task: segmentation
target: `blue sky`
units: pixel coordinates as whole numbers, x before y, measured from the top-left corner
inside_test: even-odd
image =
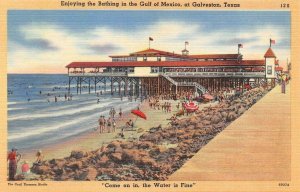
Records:
[[[244,47],[241,51],[245,59],[262,59],[265,52],[269,45],[269,38],[275,39],[276,43],[272,47],[278,58],[283,64],[290,55],[290,12],[278,11],[174,11],[50,11],[38,11],[10,10],[8,14],[8,71],[12,73],[22,72],[26,73],[35,72],[47,73],[64,72],[64,66],[73,61],[109,61],[108,55],[125,54],[148,48],[148,36],[155,38],[150,47],[162,50],[180,52],[184,47],[184,42],[189,40],[189,48],[191,54],[236,53],[238,43],[242,43]]]

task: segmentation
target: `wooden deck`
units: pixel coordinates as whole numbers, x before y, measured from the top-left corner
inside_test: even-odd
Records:
[[[210,181],[216,180],[223,181],[271,181],[278,180],[282,181],[291,179],[291,117],[290,94],[290,86],[287,85],[286,95],[281,93],[281,87],[277,86],[238,119],[231,124],[222,132],[218,135],[203,148],[180,169],[170,176],[169,180],[179,181]]]

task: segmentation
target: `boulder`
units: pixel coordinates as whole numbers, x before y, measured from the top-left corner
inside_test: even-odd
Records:
[[[203,127],[203,123],[201,122],[199,122],[195,125],[195,129],[201,129]]]
[[[53,169],[53,173],[54,172],[56,176],[59,176],[63,174],[64,172],[65,171],[61,168],[56,167]]]
[[[51,171],[50,167],[43,165],[39,166],[35,166],[30,170],[34,173],[39,174],[45,174],[50,172]]]
[[[210,125],[212,123],[208,120],[203,120],[202,123],[204,125]]]
[[[80,170],[82,167],[82,162],[80,161],[74,161],[76,162],[72,162],[68,164],[67,163],[67,167],[73,170],[73,171],[78,170]]]
[[[243,114],[246,110],[242,105],[238,110],[239,111],[237,111],[239,115]]]
[[[221,111],[222,118],[226,118],[227,116],[227,112],[223,111],[222,113]]]
[[[97,162],[100,166],[104,166],[108,164],[110,159],[106,156],[108,155],[103,155]]]
[[[49,163],[56,166],[60,168],[62,168],[66,162],[66,160],[64,159],[53,159],[49,161]]]
[[[194,125],[199,122],[199,118],[196,116],[192,116],[189,121],[191,123],[189,124],[194,124]]]
[[[137,148],[140,149],[147,149],[152,148],[154,144],[151,142],[147,141],[143,141],[138,143],[137,144]]]
[[[149,152],[149,155],[152,157],[154,157],[160,154],[161,152],[161,148],[157,147],[153,147]]]
[[[229,112],[226,118],[226,121],[229,122],[235,120],[237,117],[236,113],[232,112]]]
[[[216,124],[220,122],[221,120],[222,122],[222,118],[218,115],[214,115],[211,119],[211,123]]]
[[[79,159],[85,156],[85,153],[82,151],[72,151],[70,157],[72,158]]]
[[[117,152],[115,153],[111,153],[109,156],[109,158],[113,161],[117,162],[121,162],[122,160],[122,153]]]
[[[120,144],[120,147],[123,149],[130,149],[134,147],[134,143],[132,142],[124,142]]]
[[[77,173],[76,174],[74,177],[75,180],[82,180],[80,181],[86,180],[87,175],[88,175],[87,171],[82,171],[84,172],[81,171]]]
[[[189,125],[188,125],[185,130],[188,131],[186,130],[191,130],[195,129],[195,125],[193,124]]]
[[[214,128],[219,130],[224,128],[226,125],[224,122],[220,122],[212,126],[214,127]]]

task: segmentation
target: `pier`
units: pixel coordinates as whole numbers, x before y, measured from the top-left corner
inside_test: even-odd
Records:
[[[154,96],[164,94],[169,94],[175,97],[183,92],[190,92],[199,95],[212,91],[218,91],[226,89],[234,89],[243,91],[246,86],[256,87],[262,85],[274,87],[277,76],[278,63],[276,64],[276,56],[270,47],[264,55],[264,59],[254,60],[243,60],[243,56],[240,53],[234,54],[189,55],[188,50],[184,49],[182,54],[178,54],[149,48],[148,49],[132,53],[128,55],[115,56],[111,56],[112,62],[73,62],[66,66],[68,70],[69,86],[69,93],[72,82],[76,84],[77,94],[81,94],[83,84],[88,85],[88,93],[97,92],[97,86],[100,82],[105,91],[110,89],[111,95],[116,94],[124,96],[134,96],[138,97],[145,96]],[[92,91],[91,87],[95,88]]]

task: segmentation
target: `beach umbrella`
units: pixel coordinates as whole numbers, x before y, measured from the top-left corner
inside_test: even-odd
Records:
[[[198,110],[199,107],[192,102],[188,103],[185,103],[184,105],[185,109],[189,112],[193,112],[197,110]]]
[[[205,94],[202,96],[204,99],[213,100],[214,97],[212,95],[205,93],[207,94]]]
[[[142,111],[138,110],[133,110],[130,112],[138,117],[142,118],[146,120],[148,118],[146,116]]]

